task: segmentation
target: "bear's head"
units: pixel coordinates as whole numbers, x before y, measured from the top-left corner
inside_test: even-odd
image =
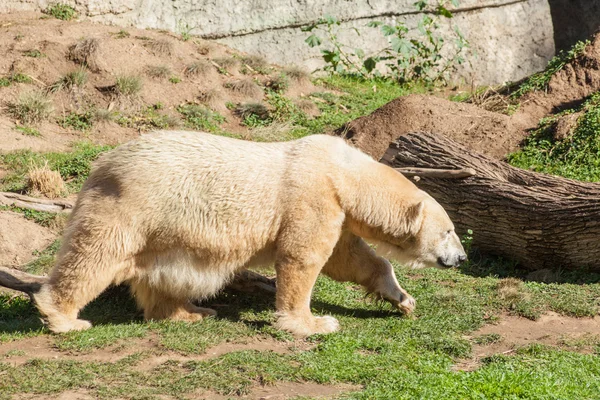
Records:
[[[451,220],[446,212],[438,202],[423,191],[419,191],[421,196],[407,207],[404,214],[398,218],[399,229],[394,233],[376,241],[378,255],[394,260],[406,266],[413,268],[435,267],[440,268],[456,267],[466,261],[467,256]]]

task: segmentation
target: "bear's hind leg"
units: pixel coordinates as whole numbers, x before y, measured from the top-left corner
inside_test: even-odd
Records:
[[[131,283],[132,292],[138,305],[144,312],[144,320],[162,320],[167,319],[177,321],[183,321],[192,322],[199,321],[207,317],[217,315],[216,311],[212,309],[198,307],[194,305],[187,299],[178,299],[163,293],[159,289],[152,287],[144,280],[136,280]]]

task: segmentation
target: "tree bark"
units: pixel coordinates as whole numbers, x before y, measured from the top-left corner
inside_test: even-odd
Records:
[[[585,183],[568,179],[519,169],[481,154],[470,151],[465,147],[443,136],[421,132],[404,135],[392,143],[380,161],[396,168],[473,169],[476,175],[459,179],[441,179],[422,176],[415,183],[437,200],[446,209],[460,236],[469,229],[473,230],[473,245],[484,253],[515,260],[528,269],[588,269],[600,272],[600,183]]]

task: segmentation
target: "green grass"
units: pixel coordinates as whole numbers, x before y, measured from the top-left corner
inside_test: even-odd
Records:
[[[95,117],[95,114],[94,110],[89,110],[81,113],[71,112],[65,115],[61,118],[57,120],[58,125],[64,128],[70,128],[75,130],[84,131],[88,131],[92,128]]]
[[[251,338],[268,338],[282,342],[300,343],[272,326],[275,299],[266,294],[226,291],[202,305],[216,308],[220,315],[194,324],[167,322],[145,322],[125,287],[110,288],[82,311],[82,316],[95,324],[89,331],[50,336],[27,299],[0,294],[0,343],[44,335],[56,349],[74,356],[102,351],[123,354],[123,358],[114,362],[35,359],[34,353],[28,363],[14,367],[0,350],[0,400],[34,394],[49,397],[65,391],[84,391],[97,398],[145,399],[166,397],[191,398],[203,389],[229,396],[248,394],[253,387],[281,382],[347,383],[356,385],[357,391],[345,393],[341,398],[370,399],[594,399],[600,391],[600,346],[597,339],[565,340],[565,347],[557,348],[534,344],[505,355],[494,355],[484,358],[476,371],[455,371],[452,367],[460,360],[472,356],[473,345],[487,345],[510,339],[497,334],[473,336],[473,331],[488,323],[493,323],[506,313],[535,320],[548,311],[575,317],[592,317],[600,312],[600,273],[560,272],[554,284],[520,280],[528,274],[503,259],[487,259],[477,264],[468,264],[463,269],[410,271],[395,266],[399,283],[418,300],[415,318],[404,318],[387,305],[364,300],[364,293],[348,283],[339,283],[322,276],[317,280],[311,305],[315,315],[331,314],[341,322],[341,331],[330,335],[316,335],[305,340],[315,347],[300,347],[282,355],[271,351],[238,351],[199,361],[193,358],[218,344],[243,342]],[[320,116],[310,120],[282,94],[268,89],[266,99],[269,108],[268,123],[287,121],[295,128],[292,137],[325,132],[372,111],[399,96],[428,90],[424,87],[402,87],[382,81],[366,81],[337,77],[317,80],[319,86],[336,90],[340,94],[313,93],[311,97],[322,111]],[[89,162],[109,148],[80,143],[71,153],[36,153],[24,151],[2,154],[0,160],[10,174],[2,180],[2,189],[19,190],[29,163],[48,160],[50,168],[59,171],[75,192],[89,171]],[[219,118],[201,106],[186,103],[178,108],[188,128],[221,131]],[[595,99],[586,102],[588,123],[580,125],[570,144],[595,146]],[[51,269],[59,241],[37,254],[38,258],[24,267],[28,272],[43,273]],[[140,369],[154,352],[170,351],[173,358],[151,369]],[[147,108],[139,119],[161,121],[161,104]],[[129,354],[139,340],[152,340],[155,346]],[[40,224],[53,224],[48,215],[36,213],[27,216]],[[593,345],[596,354],[580,354],[565,349]],[[580,178],[593,173],[592,166],[573,174]],[[554,161],[567,160],[573,168],[583,168],[564,155]]]
[[[362,292],[324,277],[318,278],[312,303],[313,312],[319,315],[330,314],[341,320],[341,332],[329,335],[316,335],[308,339],[316,347],[284,354],[267,351],[238,351],[202,361],[168,361],[148,371],[137,371],[134,366],[143,366],[147,353],[135,354],[116,362],[50,361],[34,360],[17,368],[0,362],[0,394],[34,393],[47,394],[70,390],[84,389],[101,398],[110,398],[117,395],[132,399],[163,395],[185,398],[199,388],[231,396],[245,394],[258,384],[274,384],[280,381],[306,381],[326,384],[349,383],[357,385],[360,390],[348,394],[349,398],[363,399],[380,398],[414,399],[594,398],[600,388],[600,358],[592,354],[585,355],[537,345],[527,346],[510,355],[495,355],[484,359],[481,366],[473,372],[454,371],[451,367],[459,359],[470,356],[473,343],[488,344],[501,340],[496,334],[467,340],[463,337],[505,312],[519,313],[498,297],[499,278],[473,276],[458,270],[432,270],[410,271],[397,268],[398,280],[417,300],[416,318],[403,318],[387,306],[365,301]],[[154,337],[159,349],[173,351],[181,355],[196,355],[219,343],[243,341],[250,337],[272,337],[276,340],[295,340],[272,328],[274,299],[261,294],[225,292],[205,304],[218,304],[219,316],[194,324],[163,322],[144,323],[126,289],[118,287],[108,291],[83,310],[83,317],[93,320],[94,327],[88,331],[48,336],[59,350],[77,355],[108,348],[125,353],[137,339]],[[583,314],[597,314],[600,285],[540,284],[526,282],[522,288],[535,298],[540,310],[555,310],[568,314],[579,314],[577,304],[589,303],[594,307]],[[33,335],[48,335],[34,317],[36,313],[26,301],[0,295],[0,341],[10,341]],[[60,378],[50,379],[59,370]]]
[[[46,153],[37,153],[30,150],[21,150],[0,154],[0,162],[9,172],[0,182],[0,188],[3,190],[16,191],[24,190],[26,186],[26,174],[31,164],[42,165],[47,159],[50,169],[59,171],[62,177],[65,181],[70,192],[77,192],[80,188],[89,173],[91,163],[99,154],[113,148],[107,145],[99,146],[86,142],[82,142],[75,145],[73,151],[65,153],[50,152]]]
[[[191,129],[217,132],[221,129],[219,125],[225,121],[225,118],[219,114],[203,106],[195,104],[184,104],[177,107],[177,111],[181,113],[184,119],[185,126]]]
[[[40,132],[36,129],[28,126],[26,126],[17,125],[13,128],[17,131],[27,136],[40,137],[42,136]]]
[[[116,122],[120,125],[126,127],[132,127],[142,131],[147,131],[153,129],[164,129],[176,127],[180,125],[180,120],[174,117],[159,112],[162,108],[162,104],[155,104],[155,105],[147,107],[137,114],[125,115],[120,115],[116,118]]]
[[[514,166],[525,169],[563,176],[568,178],[591,182],[600,181],[600,94],[593,94],[581,107],[582,113],[571,136],[559,141],[552,140],[552,129],[557,117],[552,117],[544,119],[540,122],[539,126],[526,140],[525,146],[520,150],[508,156],[508,162]],[[568,110],[564,113],[574,112],[572,110]]]

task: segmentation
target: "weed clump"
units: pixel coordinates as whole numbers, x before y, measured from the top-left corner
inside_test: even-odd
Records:
[[[251,69],[251,71],[262,74],[269,74],[269,65],[267,61],[264,57],[256,55],[250,55],[246,56],[240,58],[242,65]],[[243,73],[248,72],[243,70]]]
[[[57,121],[60,126],[64,128],[70,128],[81,131],[87,131],[92,128],[95,115],[96,114],[92,111],[89,110],[83,113],[78,113],[72,112],[66,115]]]
[[[295,81],[300,83],[304,83],[310,81],[310,74],[304,69],[296,65],[292,65],[285,68],[284,67],[284,71],[289,78]]]
[[[21,93],[17,99],[17,100],[8,104],[8,111],[11,116],[26,125],[35,124],[47,119],[51,114],[53,109],[51,101],[43,91],[33,90],[32,91]]]
[[[139,94],[143,86],[142,80],[139,76],[131,75],[120,75],[116,77],[116,82],[115,86],[117,94],[128,97],[134,96]]]
[[[288,76],[284,73],[279,74],[270,78],[266,86],[275,92],[280,93],[285,93],[289,87],[289,80]]]
[[[68,73],[62,77],[57,81],[51,85],[50,90],[51,92],[55,92],[66,89],[71,89],[75,87],[83,87],[87,83],[88,77],[87,73],[82,67],[76,70]]]

